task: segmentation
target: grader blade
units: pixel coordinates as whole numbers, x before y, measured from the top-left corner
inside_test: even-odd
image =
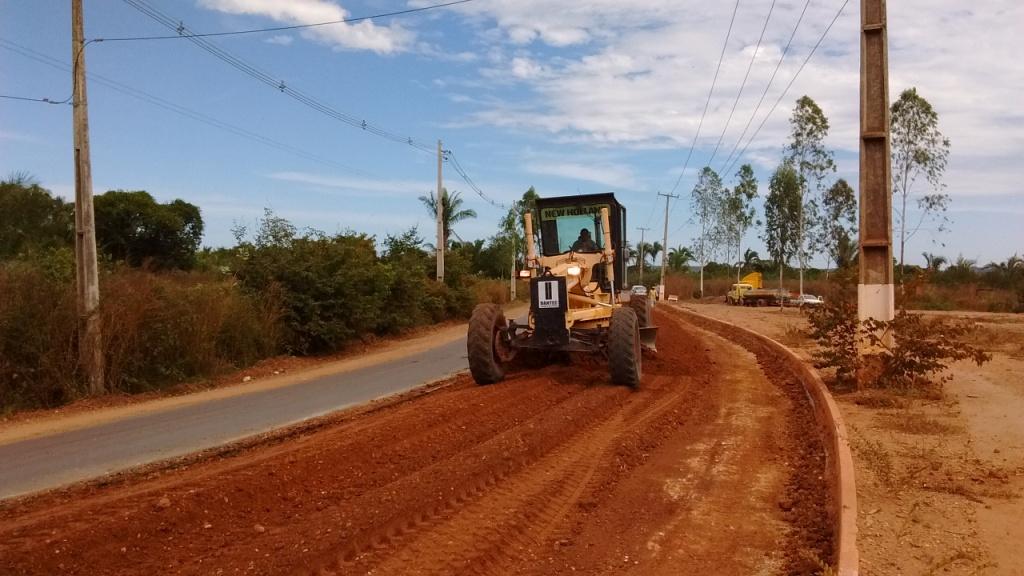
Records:
[[[639,333],[641,346],[653,352],[657,352],[656,345],[655,346],[658,328],[659,327],[653,326],[649,327],[643,327],[639,328]]]

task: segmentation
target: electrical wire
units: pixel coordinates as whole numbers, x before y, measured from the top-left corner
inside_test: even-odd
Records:
[[[94,73],[87,73],[87,77],[92,81],[98,83],[118,92],[199,122],[308,160],[374,178],[379,177],[366,171],[343,164],[302,149],[218,119],[212,116],[185,107],[168,100]],[[6,49],[43,64],[64,71],[71,71],[71,66],[59,60],[0,37],[0,48]]]
[[[467,3],[474,0],[457,0],[449,2],[385,13],[307,24],[294,25],[205,33],[200,33],[169,35],[121,37],[97,38],[96,42],[137,41],[165,40],[180,39],[190,37],[194,38],[228,36],[285,31],[349,23],[349,24],[367,20],[400,16]]]
[[[27,101],[57,105],[58,104],[65,104],[68,102],[61,102],[49,99],[50,98],[36,98],[19,96],[11,95],[0,94],[0,98],[15,100],[20,101]]]
[[[733,159],[732,163],[727,170],[731,170],[732,168],[746,152],[749,147],[788,92],[795,82],[797,78],[825,39],[835,23],[842,14],[850,0],[844,0],[838,11],[810,51],[793,76],[788,84],[746,144],[741,152]]]
[[[725,39],[716,70],[697,129],[696,134],[692,141],[684,166],[670,192],[670,194],[674,194],[678,187],[691,159],[694,149],[699,138],[709,105],[712,98],[726,50],[738,9],[739,4],[739,0],[736,0]]]
[[[387,140],[407,145],[421,152],[434,153],[433,147],[426,143],[381,128],[364,120],[337,110],[307,94],[289,86],[284,82],[207,40],[191,33],[183,24],[149,5],[143,0],[122,0],[127,4],[164,26],[171,29],[203,50],[239,71],[268,86],[275,89],[312,109],[341,122]]]
[[[827,36],[834,24],[842,14],[850,0],[845,0],[839,9],[808,54],[805,58],[788,84],[746,144],[741,152],[733,159],[733,163],[726,170],[730,170],[743,155],[772,114],[776,110],[778,105],[784,98],[795,81]],[[681,226],[672,233],[674,234],[683,228]]]
[[[497,208],[505,210],[509,207],[492,199],[481,190],[470,177],[460,163],[452,150],[445,150],[443,154],[444,158],[455,171],[478,196],[487,203]]]
[[[711,156],[707,163],[708,165],[712,164],[719,150],[745,88],[746,84],[760,48],[766,30],[773,12],[777,0],[772,0],[768,13],[756,44],[745,74],[740,87],[722,131]]]
[[[804,6],[792,31],[785,47],[765,87],[753,112],[747,122],[736,143],[733,147],[722,166],[722,170],[718,174],[724,174],[728,165],[731,168],[730,162],[735,154],[747,133],[777,75],[780,68],[792,45],[793,41],[807,11],[811,0],[806,0]]]

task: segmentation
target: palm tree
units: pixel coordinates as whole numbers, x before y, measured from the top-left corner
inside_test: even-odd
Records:
[[[448,240],[452,233],[452,227],[459,222],[471,218],[475,218],[477,215],[475,211],[471,209],[461,209],[463,201],[460,197],[460,193],[456,191],[449,194],[446,188],[442,187],[441,198],[441,204],[443,211],[443,245],[448,247]],[[427,209],[428,213],[437,221],[437,201],[433,192],[428,196],[420,196],[419,199]]]
[[[924,252],[922,255],[926,261],[926,268],[930,271],[935,272],[939,272],[942,266],[948,262],[947,258],[943,256]]]
[[[681,245],[670,250],[668,256],[668,264],[670,269],[679,271],[684,269],[690,261],[694,261],[694,256],[690,248]]]
[[[643,253],[645,257],[650,256],[652,263],[657,264],[657,257],[663,250],[661,243],[656,241],[652,243],[648,243],[644,244],[643,249]]]

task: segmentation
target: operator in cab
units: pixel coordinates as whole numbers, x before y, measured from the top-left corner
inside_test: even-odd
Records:
[[[583,228],[580,232],[579,237],[573,244],[571,248],[572,252],[598,252],[599,248],[596,243],[592,240],[590,232],[587,228]]]

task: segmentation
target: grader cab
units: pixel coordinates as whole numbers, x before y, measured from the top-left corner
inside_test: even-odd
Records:
[[[608,357],[612,384],[638,387],[642,371],[642,346],[654,350],[657,328],[650,325],[651,303],[647,297],[630,296],[623,282],[626,262],[626,211],[610,193],[537,199],[538,225],[535,229],[534,214],[527,213],[524,218],[526,242],[526,266],[519,276],[530,279],[530,309],[527,324],[519,324],[505,319],[500,307],[493,304],[481,304],[476,307],[470,320],[467,341],[470,370],[477,383],[488,384],[503,380],[507,364],[522,350],[603,354]],[[539,254],[535,233],[539,233]]]

